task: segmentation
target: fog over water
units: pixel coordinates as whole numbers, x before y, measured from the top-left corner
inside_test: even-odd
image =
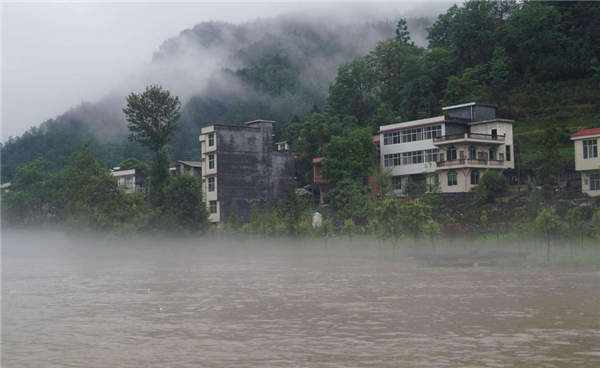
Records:
[[[253,242],[243,238],[237,245],[202,239],[189,244],[168,240],[147,244],[111,241],[100,245],[88,240],[68,240],[63,235],[4,232],[2,241],[2,367],[203,367],[419,367],[498,367],[503,366],[548,367],[596,367],[600,359],[600,273],[592,269],[501,267],[457,268],[437,267],[348,253],[343,256],[323,251],[322,244],[306,243],[306,249],[321,249],[317,252],[300,251],[281,242]]]

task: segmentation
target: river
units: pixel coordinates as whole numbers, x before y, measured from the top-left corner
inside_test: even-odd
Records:
[[[240,256],[209,253],[172,244],[148,250],[138,246],[124,251],[126,246],[82,251],[88,244],[23,240],[16,236],[3,237],[2,266],[2,367],[425,367],[600,367],[600,272],[590,269],[500,268],[440,268],[381,259],[299,256]]]

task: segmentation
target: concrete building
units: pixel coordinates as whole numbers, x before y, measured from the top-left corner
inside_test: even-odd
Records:
[[[278,200],[283,191],[287,188],[289,183],[295,180],[295,152],[274,150],[273,139],[273,121],[257,120],[240,125],[222,125],[216,124],[202,127],[199,139],[201,146],[201,180],[206,202],[210,212],[210,220],[216,223],[227,221],[232,203],[236,203],[238,216],[241,221],[249,221],[251,204],[258,203],[261,207],[264,203]]]
[[[329,203],[330,199],[329,192],[334,186],[326,180],[324,180],[321,174],[322,164],[324,157],[313,158],[313,185],[319,188],[319,202],[321,205]],[[371,189],[368,195],[371,198],[378,196],[381,191],[379,184],[377,184],[375,177],[362,177],[363,184],[370,187]],[[372,137],[376,146],[376,159],[377,159],[374,171],[378,172],[380,165],[380,136],[377,135]]]
[[[195,177],[201,182],[202,174],[202,161],[189,161],[177,160],[176,172],[179,174],[185,172],[186,172]]]
[[[513,121],[495,117],[498,106],[474,103],[443,107],[444,115],[431,118],[384,126],[380,127],[381,145],[381,164],[384,169],[392,168],[394,188],[398,195],[409,177],[416,183],[421,183],[426,180],[424,172],[437,173],[442,192],[471,192],[477,184],[480,177],[490,170],[502,170],[514,167],[514,152],[512,128]]]
[[[581,172],[582,191],[587,194],[594,197],[600,195],[600,158],[598,155],[598,146],[600,138],[600,128],[582,130],[572,135],[570,139],[574,141],[575,161],[575,167],[576,171]]]
[[[140,192],[146,191],[148,179],[148,175],[140,173],[140,172],[134,169],[125,170],[121,170],[118,168],[114,168],[110,173],[117,178],[119,187],[124,188],[127,193]]]

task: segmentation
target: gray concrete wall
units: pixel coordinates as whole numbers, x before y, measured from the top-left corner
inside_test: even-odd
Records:
[[[231,205],[235,202],[237,206],[238,216],[242,221],[249,221],[251,205],[256,201],[261,208],[268,202],[277,201],[280,197],[282,190],[286,188],[289,182],[294,180],[294,173],[295,169],[293,152],[281,152],[273,150],[272,123],[255,123],[244,127],[216,126],[217,136],[217,192],[221,210],[221,219],[226,222],[229,217]]]
[[[496,119],[496,112],[497,108],[489,106],[482,106],[477,105],[473,106],[473,113],[474,117],[473,120],[474,122],[487,120]]]
[[[467,124],[455,123],[446,123],[445,132],[446,135],[459,134],[468,132],[468,126]]]
[[[464,119],[472,120],[474,122],[495,119],[496,117],[496,107],[488,106],[475,105],[473,106],[467,106],[450,110],[445,111],[446,115],[451,118]],[[473,109],[473,116],[471,116],[471,109]]]

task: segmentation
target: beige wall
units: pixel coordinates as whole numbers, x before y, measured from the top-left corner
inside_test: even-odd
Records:
[[[592,174],[600,174],[600,169],[596,170],[594,170],[586,171],[582,172],[582,191],[587,194],[593,197],[600,196],[600,190],[593,190],[595,191],[590,190],[591,182],[590,184],[589,175]],[[586,185],[586,181],[587,179],[587,183]]]
[[[577,171],[590,170],[595,170],[599,168],[600,164],[600,157],[584,159],[583,156],[583,141],[596,139],[600,149],[600,136],[590,136],[588,137],[583,137],[579,139],[574,140],[575,150],[575,167]]]

